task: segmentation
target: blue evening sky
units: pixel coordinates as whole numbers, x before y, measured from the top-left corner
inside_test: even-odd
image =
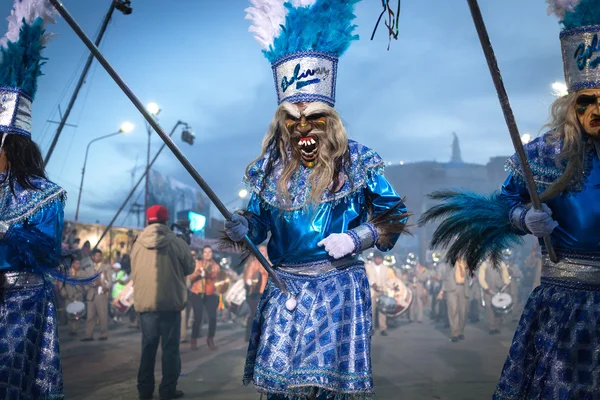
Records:
[[[428,160],[448,161],[453,131],[459,133],[464,161],[486,163],[492,156],[512,154],[511,141],[465,0],[403,1],[400,36],[387,52],[387,35],[382,28],[375,41],[368,40],[380,9],[380,1],[365,0],[356,7],[359,41],[354,43],[340,62],[336,107],[346,122],[350,137],[375,149],[387,160],[395,163]],[[193,147],[176,140],[188,157],[225,203],[235,199],[246,164],[259,154],[261,141],[277,105],[270,66],[248,29],[249,21],[244,20],[246,0],[215,1],[199,0],[132,0],[132,15],[115,14],[100,49],[143,102],[155,101],[161,106],[160,123],[168,131],[178,119],[190,123],[198,137]],[[107,223],[132,186],[131,172],[137,166],[137,178],[145,162],[147,137],[142,118],[102,68],[95,62],[69,121],[78,128],[66,127],[48,167],[50,178],[67,189],[70,195],[65,217],[73,218],[86,145],[91,139],[116,131],[123,120],[130,120],[137,126],[133,133],[94,143],[88,163],[80,221]],[[539,133],[552,102],[551,83],[563,80],[559,40],[559,25],[555,17],[547,15],[544,0],[481,0],[481,6],[521,132]],[[49,119],[58,120],[57,105],[65,107],[88,52],[63,20],[47,28],[57,34],[44,53],[49,60],[39,81],[39,90],[34,106],[34,136],[45,154],[57,125],[45,123]],[[63,0],[88,35],[95,35],[110,0]],[[167,150],[155,165],[162,172],[189,184],[192,180]],[[2,0],[1,14],[8,15],[12,1]],[[152,135],[153,153],[160,145],[157,135]]]

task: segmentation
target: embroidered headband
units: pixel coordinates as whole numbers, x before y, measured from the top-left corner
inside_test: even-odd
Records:
[[[596,0],[546,0],[550,5],[547,12],[556,14],[564,28],[560,35],[566,84],[570,93],[585,89],[600,88],[600,1]]]
[[[249,29],[261,46],[266,57],[271,63],[279,105],[283,102],[307,102],[320,101],[333,107],[335,103],[337,68],[338,60],[358,36],[353,33],[356,26],[352,24],[354,17],[354,5],[361,0],[250,0],[252,6],[246,9],[246,18],[254,23]]]

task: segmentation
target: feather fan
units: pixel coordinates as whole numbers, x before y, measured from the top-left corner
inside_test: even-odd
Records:
[[[511,248],[522,243],[523,239],[520,233],[511,225],[509,220],[510,204],[503,200],[498,192],[488,196],[477,194],[472,192],[450,191],[439,191],[428,195],[431,199],[441,201],[441,204],[434,206],[424,213],[418,222],[420,226],[437,221],[442,220],[432,236],[431,248],[441,248],[446,250],[446,261],[453,265],[460,259],[465,260],[471,273],[483,262],[489,260],[496,268],[502,259],[502,251],[507,248]]]

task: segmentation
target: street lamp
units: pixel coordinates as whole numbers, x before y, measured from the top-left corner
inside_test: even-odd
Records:
[[[237,201],[242,200],[248,197],[249,193],[250,192],[246,189],[243,189],[239,190],[237,198],[234,199],[229,202],[225,205],[227,207],[236,202]]]
[[[530,133],[525,133],[521,136],[521,140],[523,144],[528,144],[532,139],[532,137]]]
[[[150,124],[146,120],[146,126],[148,137],[147,156],[147,160],[145,180],[145,190],[144,211],[148,210],[149,202],[149,176],[151,145],[151,138],[152,132]],[[155,118],[160,114],[161,110],[158,104],[154,102],[149,102],[146,107],[147,111]],[[147,220],[144,225],[146,227]]]
[[[78,221],[78,216],[79,212],[83,186],[86,167],[89,151],[89,149],[92,143],[115,136],[124,133],[130,133],[134,129],[134,125],[130,122],[126,121],[121,124],[119,131],[112,133],[107,135],[101,136],[90,141],[87,146],[82,170],[82,174],[77,203],[75,218],[75,221]]]

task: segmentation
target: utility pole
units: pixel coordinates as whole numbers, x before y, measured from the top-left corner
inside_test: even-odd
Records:
[[[86,77],[94,58],[93,54],[90,53],[75,89],[60,122],[44,161],[45,166],[47,166],[60,136],[74,105],[81,88],[85,82]],[[94,45],[99,46],[115,9],[116,9],[127,15],[131,14],[132,10],[130,6],[130,0],[111,0],[111,4],[109,9],[103,20],[98,36]]]

